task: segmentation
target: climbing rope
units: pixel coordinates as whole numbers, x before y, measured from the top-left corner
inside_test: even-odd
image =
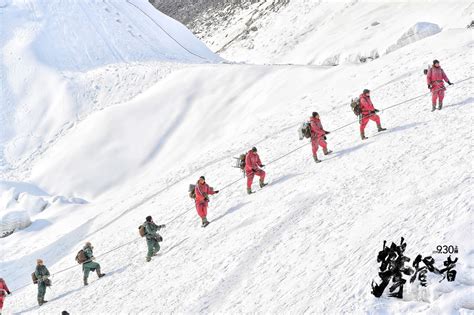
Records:
[[[410,102],[412,101],[428,95],[432,93],[432,92],[427,92],[411,98],[389,106],[379,111],[383,112]],[[307,142],[274,159],[269,161],[266,165],[272,164],[284,158],[297,151],[310,144],[312,142]],[[102,257],[121,248],[136,242],[142,238],[135,238],[135,239],[119,245],[95,257]],[[194,209],[193,205],[172,219],[167,222],[166,225],[170,224],[190,211]],[[333,133],[339,131],[352,125],[359,122],[359,120],[355,120],[350,122],[331,131]],[[77,265],[73,265],[57,271],[51,274],[51,277],[67,271],[77,267]],[[229,183],[228,183],[219,189],[221,191],[226,189],[243,179],[242,177],[241,177]],[[455,82],[454,88],[461,83],[471,80],[473,77],[471,77]],[[30,285],[31,284],[27,284],[10,291],[15,292],[20,290]],[[434,92],[447,88],[440,88],[440,89],[433,91]]]
[[[170,34],[157,22],[149,15],[140,8],[135,4],[131,2],[129,1],[131,0],[126,0],[126,2],[140,11],[145,15],[156,25],[170,38],[181,47],[186,51],[191,54],[199,58],[204,60],[208,60],[208,58],[203,57],[191,51],[180,43],[179,41]]]

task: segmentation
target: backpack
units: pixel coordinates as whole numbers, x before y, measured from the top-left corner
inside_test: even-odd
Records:
[[[83,249],[81,249],[77,254],[75,259],[78,264],[82,264],[86,262],[87,260],[87,258]]]
[[[145,230],[145,226],[143,225],[141,225],[138,227],[139,231],[139,235],[142,237],[144,237],[146,233]]]
[[[246,154],[241,154],[238,160],[238,167],[242,170],[244,170],[246,165],[246,158],[247,154],[245,153]]]
[[[301,124],[298,130],[299,138],[299,140],[303,140],[305,138],[311,138],[311,127],[309,122],[305,122]]]
[[[243,172],[244,178],[246,175],[245,167],[246,165],[246,159],[247,153],[243,153],[245,154],[242,154],[238,157],[234,157],[235,161],[235,163],[233,167],[238,168]]]
[[[361,114],[360,103],[360,101],[359,97],[357,97],[351,100],[351,108],[355,115],[358,116]]]
[[[195,199],[196,198],[195,189],[196,186],[194,184],[190,184],[189,187],[189,191],[188,189],[189,195],[189,197],[193,199]]]
[[[235,161],[235,163],[233,167],[238,168],[242,170],[246,169],[245,168],[246,162],[246,155],[248,154],[242,154],[238,157],[234,157]]]
[[[429,71],[430,69],[431,71],[431,65],[427,65],[429,66],[423,70],[424,75],[427,75]]]
[[[33,284],[37,284],[38,282],[38,277],[37,279],[36,275],[34,271],[31,275],[31,276],[33,283]]]

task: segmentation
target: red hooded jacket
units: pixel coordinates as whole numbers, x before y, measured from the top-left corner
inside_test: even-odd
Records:
[[[316,137],[319,138],[323,137],[326,133],[326,131],[324,130],[321,122],[320,119],[319,119],[315,117],[311,117],[310,119],[311,135]]]
[[[195,200],[196,204],[207,204],[208,202],[208,195],[212,195],[216,193],[214,191],[207,183],[201,184],[200,185],[199,180],[196,184],[195,189],[195,193],[196,197]]]
[[[245,166],[245,170],[248,172],[259,170],[262,165],[261,161],[258,154],[256,153],[251,150],[247,153],[245,161],[246,162]]]
[[[360,102],[360,107],[362,115],[366,116],[370,114],[371,112],[375,110],[375,109],[370,98],[370,96],[366,96],[365,94],[361,94],[359,98]]]
[[[430,85],[435,85],[439,84],[444,86],[444,84],[443,80],[447,82],[449,82],[449,80],[444,71],[441,67],[433,67],[428,71],[427,76],[427,83]]]

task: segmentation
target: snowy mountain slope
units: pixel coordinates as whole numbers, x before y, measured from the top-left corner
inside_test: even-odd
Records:
[[[214,54],[182,25],[159,12],[146,2],[134,0],[122,1],[4,1],[1,10],[1,44],[2,110],[0,119],[2,123],[0,141],[2,169],[16,169],[27,167],[35,157],[41,153],[76,123],[95,111],[132,98],[179,66],[174,62],[187,63],[219,62],[223,59]]]
[[[473,3],[468,1],[427,2],[419,1],[399,1],[395,2],[385,1],[320,1],[303,0],[299,1],[257,1],[246,9],[232,11],[233,15],[228,15],[220,11],[206,13],[202,19],[205,23],[201,23],[193,29],[207,45],[229,60],[256,63],[266,63],[336,65],[347,62],[360,63],[386,54],[400,47],[406,36],[419,39],[431,35],[430,28],[416,28],[416,23],[425,22],[436,24],[440,29],[463,28],[473,20]],[[413,28],[421,33],[412,33]]]
[[[51,300],[40,312],[56,313],[65,309],[72,313],[244,312],[379,313],[451,313],[472,311],[472,232],[471,195],[472,79],[448,88],[444,111],[431,113],[429,95],[382,113],[382,123],[390,129],[386,133],[375,134],[373,125],[368,126],[368,142],[360,142],[356,124],[331,134],[329,140],[335,154],[315,166],[308,146],[282,159],[276,160],[300,144],[294,126],[314,110],[321,112],[324,126],[331,130],[355,120],[347,101],[366,87],[372,88],[374,104],[381,109],[428,91],[421,68],[434,58],[440,59],[451,80],[457,82],[472,76],[472,64],[465,64],[472,55],[472,33],[468,29],[448,30],[405,47],[365,65],[346,65],[331,68],[315,67],[224,65],[200,65],[186,68],[167,76],[136,98],[92,114],[61,138],[31,166],[32,180],[52,194],[59,191],[91,197],[92,203],[63,209],[53,207],[36,217],[47,224],[33,226],[1,240],[4,253],[1,269],[14,288],[26,283],[36,257],[43,257],[52,272],[74,265],[73,256],[86,240],[93,241],[98,259],[109,276],[82,288],[80,266],[53,276],[54,286],[47,296]],[[384,239],[397,242],[402,235],[408,240],[408,256],[430,255],[438,244],[454,244],[460,247],[457,281],[433,284],[423,292],[407,294],[404,302],[389,298],[375,299],[370,293],[370,282],[377,277],[376,256]],[[255,144],[259,148],[271,185],[251,197],[245,194],[243,180],[225,189],[211,200],[209,218],[214,221],[205,231],[201,229],[191,201],[186,194],[188,184],[204,173],[210,184],[218,189],[240,177],[239,171],[231,168],[232,158]],[[140,239],[104,256],[99,255],[137,238],[137,227],[148,213],[159,223],[167,223],[161,255],[148,264],[144,263],[145,243]],[[7,301],[6,313],[36,312],[34,286],[27,286]]]

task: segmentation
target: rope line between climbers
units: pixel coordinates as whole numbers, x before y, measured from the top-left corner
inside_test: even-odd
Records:
[[[380,110],[381,113],[388,110],[402,105],[412,101],[428,95],[432,93],[432,91],[430,91],[392,105]],[[307,142],[274,159],[269,161],[266,165],[272,164],[284,158],[306,146],[312,142]],[[141,239],[142,238],[135,238],[135,239],[119,245],[95,257],[102,257],[121,248],[133,243]],[[193,205],[166,223],[166,225],[170,224],[190,211],[194,209]],[[360,121],[358,119],[335,129],[330,132],[333,133],[341,130]],[[226,189],[243,179],[243,177],[241,177],[225,185],[218,190],[221,191]],[[51,277],[72,269],[78,266],[77,265],[73,265],[60,270],[54,273],[51,273]],[[472,76],[454,83],[453,82],[454,88],[461,83],[465,82],[474,78]],[[15,292],[20,290],[30,285],[32,285],[29,283],[13,290],[10,292]],[[435,92],[446,88],[446,87],[433,91]],[[125,0],[128,2],[130,0]]]

